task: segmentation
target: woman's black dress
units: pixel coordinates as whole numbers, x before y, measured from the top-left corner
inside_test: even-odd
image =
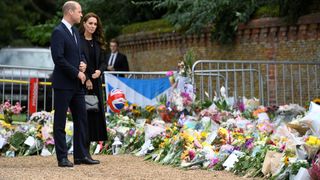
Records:
[[[92,74],[94,74],[95,70],[100,70],[102,75],[106,68],[106,64],[104,61],[105,56],[103,51],[100,47],[97,41],[93,40],[86,40],[82,36],[82,54],[85,58],[87,62],[86,77],[90,79],[93,85],[93,90],[87,90],[87,94],[94,94],[98,96],[99,102],[99,106],[100,112],[87,112],[88,116],[87,121],[88,119],[89,133],[89,141],[102,141],[107,140],[107,134],[106,127],[105,114],[103,102],[103,95],[102,82],[101,77],[96,79],[92,79]]]

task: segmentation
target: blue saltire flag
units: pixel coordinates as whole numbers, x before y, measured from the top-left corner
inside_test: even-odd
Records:
[[[171,85],[168,77],[161,78],[147,79],[132,79],[121,77],[117,77],[111,74],[105,73],[105,78],[106,90],[107,94],[106,97],[108,97],[109,92],[113,89],[117,88],[123,91],[127,100],[130,102],[128,103],[133,103],[138,105],[142,107],[144,107],[148,105],[156,105],[158,98],[163,95],[167,95],[168,92],[171,87]]]

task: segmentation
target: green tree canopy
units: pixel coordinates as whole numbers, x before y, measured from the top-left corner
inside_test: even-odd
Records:
[[[295,22],[299,16],[306,14],[310,12],[310,6],[317,4],[317,0],[219,0],[119,0],[115,1],[103,0],[79,0],[83,10],[83,14],[90,12],[94,12],[100,16],[102,21],[107,39],[118,36],[121,31],[126,25],[134,23],[157,19],[164,17],[180,31],[188,33],[198,33],[209,29],[212,33],[214,38],[220,42],[232,42],[239,23],[244,23],[253,17],[258,13],[264,13],[271,10],[273,15],[278,15],[286,18],[288,22]],[[50,46],[49,42],[52,29],[58,24],[62,17],[61,8],[65,0],[2,0],[0,3],[0,20],[2,36],[0,38],[0,47],[11,45],[15,45],[24,46],[31,45]],[[262,10],[261,7],[267,7]]]
[[[212,32],[213,38],[223,43],[232,42],[238,27],[239,23],[246,23],[255,14],[256,10],[264,6],[268,6],[272,8],[277,8],[280,13],[273,13],[285,18],[289,22],[295,22],[299,16],[309,13],[309,8],[313,1],[318,1],[316,0],[240,0],[182,0],[152,0],[150,1],[137,2],[138,5],[152,5],[156,9],[167,9],[166,18],[175,25],[175,27],[187,33],[201,32],[211,26],[210,28]]]

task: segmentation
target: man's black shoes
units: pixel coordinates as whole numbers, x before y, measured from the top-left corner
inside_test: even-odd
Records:
[[[58,166],[61,167],[73,167],[73,163],[68,160],[67,158],[63,158],[63,159],[60,160],[62,161],[58,161]]]
[[[82,158],[84,159],[75,159],[74,162],[75,165],[85,164],[89,165],[100,164],[100,161],[96,160],[92,160],[94,159],[87,157]]]

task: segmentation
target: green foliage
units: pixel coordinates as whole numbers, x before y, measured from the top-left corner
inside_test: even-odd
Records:
[[[273,17],[279,17],[280,15],[280,6],[278,5],[266,5],[259,7],[256,11],[253,16],[256,18]]]
[[[134,23],[124,27],[121,32],[123,34],[130,34],[140,32],[157,32],[162,33],[175,31],[172,25],[165,19],[159,19],[157,20],[150,20],[150,21]]]
[[[0,17],[0,25],[1,23],[0,29],[1,33],[0,40],[0,48],[6,46],[14,44],[27,44],[29,40],[22,39],[22,33],[17,27],[24,25],[32,24],[38,20],[39,19],[39,15],[37,13],[33,12],[29,5],[28,4],[29,0],[19,0],[21,1],[14,0],[8,1],[10,0],[6,0],[4,1],[0,1],[0,9],[1,13]]]
[[[241,176],[246,175],[249,177],[254,177],[261,176],[263,175],[261,171],[262,170],[262,166],[268,149],[266,148],[264,148],[254,156],[245,155],[241,157],[238,158],[238,162],[235,163],[233,170],[234,173]]]
[[[181,29],[187,33],[200,33],[210,25],[214,24],[214,28],[211,27],[212,34],[215,39],[221,42],[231,42],[234,36],[237,29],[238,24],[242,23],[247,21],[258,6],[258,0],[245,0],[241,1],[233,0],[219,0],[212,2],[207,1],[209,0],[187,0],[183,1],[175,0],[165,0],[163,1],[148,1],[148,3],[152,3],[155,8],[163,8],[168,10],[167,17],[169,21],[173,23],[177,29]]]
[[[230,108],[226,101],[226,100],[223,99],[223,100],[214,101],[215,104],[219,110],[223,110],[228,111],[230,110]]]
[[[131,24],[135,22],[140,22],[149,20],[154,19],[159,19],[164,13],[160,10],[153,10],[151,5],[139,6],[135,5],[132,1],[124,0],[112,1],[98,0],[96,1],[84,0],[84,2],[79,2],[84,6],[85,6],[84,10],[84,14],[90,11],[94,12],[99,15],[102,21],[105,31],[105,36],[107,40],[113,38],[117,36],[121,33],[121,29],[126,25]]]
[[[218,0],[214,1],[204,0],[162,0],[164,1],[156,0],[150,0],[148,1],[140,2],[140,4],[152,4],[155,9],[166,9],[167,11],[166,18],[175,25],[175,28],[186,32],[187,33],[200,33],[204,30],[210,28],[213,39],[223,43],[233,42],[232,41],[238,28],[239,23],[245,23],[254,15],[259,17],[276,16],[286,17],[288,22],[295,22],[299,16],[303,15],[309,12],[310,4],[317,0],[244,0],[240,1],[236,0]]]
[[[59,22],[61,20],[62,14],[63,13],[59,13],[51,19],[47,20],[45,24],[39,24],[34,26],[30,25],[22,27],[19,28],[22,30],[23,30],[25,36],[29,38],[33,43],[38,44],[42,46],[48,46],[50,41],[51,35],[51,33],[54,28]]]
[[[295,175],[296,175],[301,167],[305,168],[309,168],[309,163],[306,161],[298,161],[294,163],[291,165],[291,173]]]
[[[19,147],[23,144],[26,139],[27,138],[25,134],[21,132],[16,132],[15,134],[11,136],[9,140],[9,144],[13,146],[13,147],[17,149]]]
[[[214,39],[220,42],[231,42],[240,23],[245,23],[253,16],[263,17],[268,16],[277,16],[279,9],[279,15],[291,23],[296,21],[299,16],[309,13],[312,5],[317,3],[317,0],[245,0],[241,1],[235,0],[218,0],[214,1],[204,0],[137,0],[133,1],[123,0],[113,1],[97,0],[93,1],[89,0],[79,0],[84,14],[90,12],[94,12],[100,16],[104,26],[105,34],[107,40],[115,37],[119,35],[123,27],[123,33],[134,33],[138,31],[147,31],[168,32],[175,30],[190,33],[200,33],[204,30],[211,30]],[[0,48],[9,45],[14,45],[25,46],[31,44],[45,46],[49,45],[49,41],[52,29],[62,17],[56,13],[61,13],[61,7],[66,0],[58,0],[54,1],[50,0],[35,1],[25,0],[4,0],[0,2],[0,9],[1,13],[0,18],[0,30],[2,33],[0,39]],[[127,27],[128,24],[156,19],[160,19],[162,17],[166,17],[170,23],[161,20],[157,21],[152,21],[146,24],[135,24]],[[169,24],[174,24],[174,28]]]

